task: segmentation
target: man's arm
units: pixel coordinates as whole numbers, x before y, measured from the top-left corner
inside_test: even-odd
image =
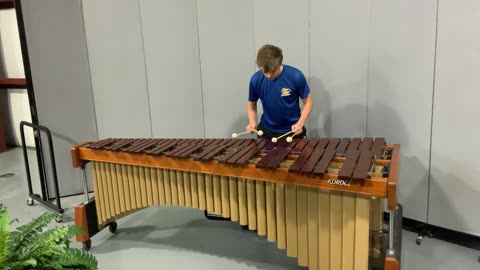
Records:
[[[311,94],[310,94],[304,99],[302,99],[303,105],[303,110],[302,110],[300,118],[297,123],[293,126],[292,127],[292,131],[296,134],[300,134],[306,121],[310,115],[311,112],[313,107],[313,100],[311,96]]]
[[[257,110],[257,102],[253,102],[249,101],[247,103],[247,111],[249,123],[250,124],[246,127],[246,131],[249,132],[253,132],[256,128]]]

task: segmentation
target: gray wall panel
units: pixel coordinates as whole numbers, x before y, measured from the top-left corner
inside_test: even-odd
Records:
[[[260,47],[265,44],[272,44],[278,46],[282,49],[284,58],[282,63],[293,66],[301,70],[305,76],[308,83],[309,79],[309,21],[308,0],[295,1],[281,0],[283,1],[269,0],[253,0],[255,42],[255,50],[254,61],[257,52]],[[305,125],[310,135],[309,120]],[[258,110],[258,122],[263,111]],[[261,102],[257,102],[257,107],[261,108]],[[272,6],[275,6],[275,12],[272,12]]]
[[[145,66],[138,1],[124,0],[107,0],[103,1],[83,0],[83,6],[89,58],[95,104],[99,138],[114,137],[151,137],[151,127]]]
[[[85,141],[97,139],[93,101],[82,15],[81,1],[43,0],[45,1],[22,1],[29,55],[39,124],[48,127],[52,133],[61,196],[83,192],[80,170],[72,168],[70,150],[73,145]],[[42,133],[45,153],[49,153],[46,137]],[[53,196],[53,186],[50,180],[50,195]],[[49,179],[51,180],[52,171],[48,169]],[[47,154],[47,166],[50,166],[49,158]],[[36,167],[30,170],[38,170]]]
[[[206,137],[230,137],[233,132],[243,132],[248,123],[246,108],[249,80],[254,71],[253,13],[251,1],[217,0],[200,0],[197,4],[198,21],[200,41],[200,52],[204,108],[205,130]]]
[[[389,143],[401,143],[400,174],[399,178],[398,201],[404,205],[404,216],[426,222],[427,214],[429,151],[430,140],[433,81],[433,72],[435,45],[436,19],[436,0],[421,1],[411,0],[400,1],[388,0],[373,0],[371,7],[371,20],[370,49],[368,85],[368,112],[367,135],[377,137],[385,137]]]
[[[365,136],[366,128],[367,77],[368,55],[369,9],[369,0],[344,0],[340,1],[324,0],[310,0],[310,77],[311,87],[314,91],[315,108],[312,114],[311,120],[312,136],[344,137]],[[291,21],[299,18],[286,18]]]
[[[176,1],[162,0],[140,0],[142,24],[147,72],[153,134],[154,137],[202,138],[204,134],[201,85],[196,11],[195,1],[183,0]]]
[[[478,206],[480,187],[478,179],[480,172],[478,165],[478,154],[480,150],[480,146],[477,142],[480,137],[480,129],[475,118],[480,114],[479,100],[480,94],[478,90],[480,82],[480,56],[479,52],[480,44],[480,2],[476,0],[447,0],[439,2],[438,35],[434,104],[430,193],[429,210],[429,222],[435,225],[476,235],[480,235],[480,219],[478,215]]]

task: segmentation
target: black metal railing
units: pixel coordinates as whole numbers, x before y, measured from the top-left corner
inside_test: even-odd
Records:
[[[35,201],[60,214],[65,213],[61,206],[56,164],[55,160],[52,136],[48,128],[40,125],[36,125],[25,121],[21,121],[20,128],[22,144],[28,188],[29,196],[27,203],[29,205],[33,205]],[[42,196],[38,195],[33,192],[32,180],[25,138],[24,126],[31,127],[36,135],[38,133],[37,148],[36,150],[39,155],[41,164],[39,164],[39,172],[41,180],[40,183],[42,194]],[[52,204],[49,194],[49,187],[48,183],[45,162],[45,156],[43,152],[43,148],[40,130],[46,133],[48,141],[48,148],[51,160],[51,165],[53,180],[56,204]],[[60,223],[63,219],[62,215],[55,219]]]

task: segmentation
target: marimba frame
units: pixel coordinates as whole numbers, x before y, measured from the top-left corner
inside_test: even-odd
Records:
[[[372,161],[378,166],[390,165],[388,177],[370,177],[366,179],[349,179],[341,185],[331,184],[341,180],[338,175],[326,172],[318,175],[295,173],[289,173],[289,165],[299,158],[299,154],[288,153],[283,162],[273,169],[257,168],[257,163],[268,155],[260,151],[250,158],[248,162],[241,166],[233,164],[220,163],[217,158],[205,161],[196,160],[191,157],[207,147],[197,147],[197,151],[179,158],[162,154],[158,155],[147,154],[145,149],[140,153],[136,152],[104,150],[102,144],[97,148],[84,147],[89,143],[73,146],[72,151],[73,166],[82,168],[86,184],[85,164],[90,161],[101,162],[108,162],[136,166],[209,174],[287,184],[294,184],[299,186],[320,188],[324,190],[349,192],[388,199],[388,210],[390,215],[389,226],[389,245],[385,260],[385,269],[399,269],[399,261],[396,256],[394,233],[393,229],[398,222],[395,218],[397,210],[396,187],[396,180],[398,167],[400,146],[396,144],[385,144],[383,149],[389,149],[391,156],[390,160],[379,159]],[[86,192],[86,202],[79,206],[75,218],[79,225],[87,229],[85,233],[76,240],[83,242],[86,249],[90,248],[90,238],[103,228],[96,227],[97,223],[94,198],[89,200]],[[344,163],[347,158],[335,156],[329,163]],[[172,144],[177,153],[188,152],[187,148],[195,149],[193,146],[181,146],[185,149],[177,148]],[[139,145],[148,146],[150,150],[156,145],[153,141],[145,140]],[[107,225],[113,233],[116,229],[116,222]],[[135,150],[139,150],[142,146],[137,146]],[[168,143],[162,142],[166,148]],[[222,149],[219,153],[225,153]]]

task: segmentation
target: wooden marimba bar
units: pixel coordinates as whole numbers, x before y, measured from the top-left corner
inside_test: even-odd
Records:
[[[298,258],[299,265],[315,269],[366,269],[382,256],[385,269],[399,269],[399,261],[395,255],[393,226],[396,207],[396,182],[399,154],[399,145],[386,144],[384,138],[328,138],[294,139],[289,143],[284,137],[275,143],[266,139],[106,139],[74,146],[72,150],[73,166],[85,170],[86,163],[91,162],[92,166],[95,197],[78,206],[75,212],[75,223],[84,228],[84,233],[76,238],[88,249],[91,243],[90,238],[107,225],[113,232],[116,228],[116,220],[135,211],[157,205],[172,205],[196,208],[222,216],[245,226],[272,241],[276,241],[278,248],[287,250],[287,256]],[[383,254],[381,235],[383,227],[383,199],[387,199],[390,216],[389,245],[387,254]]]

